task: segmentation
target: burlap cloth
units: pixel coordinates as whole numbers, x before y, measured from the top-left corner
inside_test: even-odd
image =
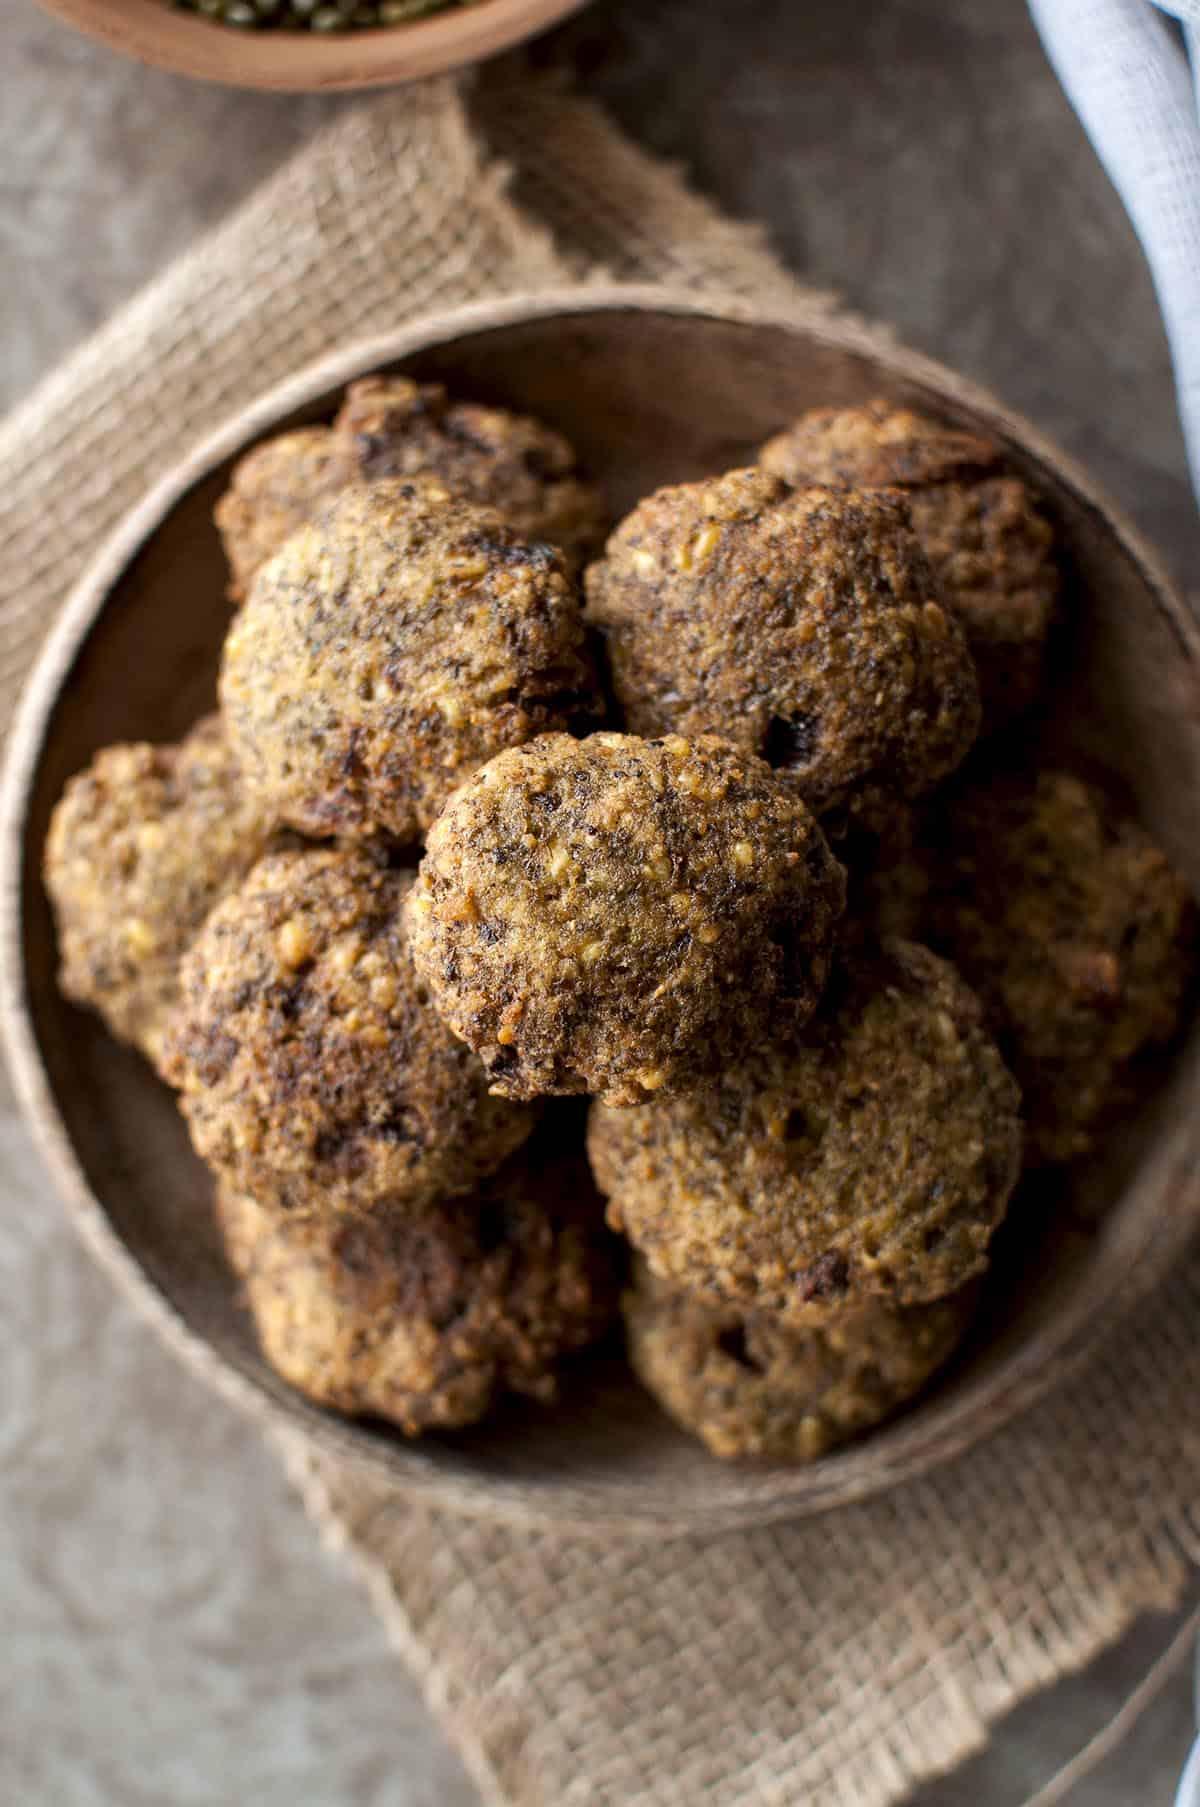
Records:
[[[704,1541],[587,1543],[414,1509],[380,1483],[317,1461],[291,1432],[280,1438],[289,1467],[327,1536],[346,1551],[487,1799],[530,1807],[764,1807],[813,1801],[880,1807],[979,1748],[991,1723],[1026,1694],[1088,1661],[1141,1611],[1174,1603],[1196,1552],[1200,1462],[1200,1260],[1194,1260],[1146,1315],[1113,1340],[1086,1376],[968,1458],[878,1501],[812,1521]],[[162,276],[40,388],[0,431],[0,710],[4,717],[56,606],[106,531],[160,472],[238,403],[333,346],[449,303],[596,274],[756,294],[803,314],[835,305],[796,286],[753,232],[731,226],[567,93],[492,79],[469,97],[443,83],[373,102],[324,133],[217,232]]]

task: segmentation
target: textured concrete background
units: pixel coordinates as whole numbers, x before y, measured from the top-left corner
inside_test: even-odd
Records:
[[[165,1356],[73,1244],[0,1085],[0,1800],[49,1807],[224,1807],[237,1800],[263,1807],[466,1807],[477,1799],[351,1584],[327,1561],[259,1439]],[[733,213],[765,220],[788,261],[1020,406],[1096,469],[1189,579],[1200,546],[1153,297],[1130,232],[1058,91],[1017,0],[603,0],[536,54],[569,65],[648,146],[688,163],[697,183]],[[70,35],[23,0],[0,6],[0,344],[0,403],[18,399],[56,359],[348,101],[236,95],[136,69]],[[1016,1807],[1115,1712],[1167,1642],[1174,1622],[1147,1623],[1092,1670],[1017,1714],[969,1769],[921,1793],[921,1807]],[[1079,1807],[1167,1807],[1192,1727],[1187,1676],[1178,1677],[1116,1754],[1068,1798]]]

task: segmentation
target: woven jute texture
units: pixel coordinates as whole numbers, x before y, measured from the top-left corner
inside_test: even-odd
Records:
[[[1174,1601],[1199,1544],[1200,1436],[1193,1405],[1200,1392],[1200,1262],[1194,1261],[1088,1372],[1011,1430],[928,1480],[822,1519],[706,1541],[601,1544],[416,1510],[380,1483],[331,1466],[286,1432],[281,1452],[328,1539],[343,1548],[489,1800],[531,1807],[792,1807],[801,1802],[879,1807],[978,1748],[992,1721],[1032,1690],[1083,1664],[1142,1611]],[[106,531],[158,473],[236,405],[334,345],[448,303],[599,274],[755,295],[809,317],[836,305],[795,285],[753,232],[727,224],[584,104],[555,88],[515,88],[501,78],[471,92],[436,84],[367,105],[318,139],[215,235],[172,268],[44,385],[0,431],[0,718],[67,588]]]

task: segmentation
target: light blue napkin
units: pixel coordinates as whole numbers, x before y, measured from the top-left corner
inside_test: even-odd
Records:
[[[1134,224],[1152,272],[1171,349],[1181,415],[1195,489],[1200,497],[1200,115],[1197,98],[1200,75],[1200,0],[1171,0],[1169,7],[1146,0],[1029,0],[1030,9],[1050,60]]]
[[[1200,1739],[1198,1739],[1191,1752],[1182,1777],[1174,1807],[1200,1807]],[[1197,1719],[1200,1723],[1200,1655],[1198,1655],[1195,1672],[1195,1682],[1194,1689]]]

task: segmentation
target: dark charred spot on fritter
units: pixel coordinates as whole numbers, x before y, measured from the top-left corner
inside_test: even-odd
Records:
[[[844,1255],[836,1252],[827,1252],[795,1278],[798,1297],[806,1303],[816,1299],[827,1301],[844,1297],[849,1287],[850,1273],[849,1263]]]

